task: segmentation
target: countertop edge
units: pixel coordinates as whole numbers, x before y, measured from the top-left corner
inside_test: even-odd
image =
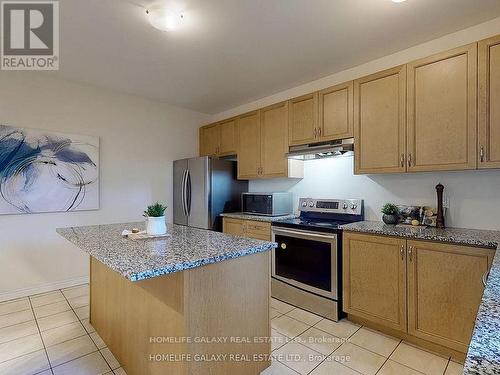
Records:
[[[277,243],[269,242],[257,247],[255,247],[240,251],[203,259],[193,262],[178,263],[168,267],[161,268],[157,270],[150,271],[133,274],[126,278],[133,282],[137,281],[146,280],[152,278],[166,275],[207,265],[235,259],[248,255],[256,254],[272,250],[277,247]]]
[[[275,216],[253,215],[240,212],[236,212],[232,213],[223,213],[219,216],[224,217],[237,219],[254,221],[265,222],[271,222],[269,223],[276,222],[291,219],[298,217],[298,215],[294,214]]]

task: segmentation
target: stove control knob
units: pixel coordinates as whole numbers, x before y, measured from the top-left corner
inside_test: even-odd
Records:
[[[302,207],[307,207],[307,202],[303,201],[305,202],[302,202]]]
[[[346,203],[344,203],[342,207],[344,210],[348,209],[348,204]]]
[[[309,207],[312,207],[310,208],[314,207],[314,202],[312,201],[310,202],[309,203]]]
[[[357,206],[356,204],[352,204],[351,207],[352,210],[354,210],[358,207]]]

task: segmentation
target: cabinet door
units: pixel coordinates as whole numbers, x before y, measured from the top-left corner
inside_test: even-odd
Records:
[[[354,127],[355,149],[355,174],[406,172],[406,166],[404,158],[406,150],[406,70],[406,66],[400,66],[395,68],[374,74],[354,81]]]
[[[472,248],[460,246],[419,241],[408,241],[408,333],[415,336],[466,353],[470,341],[478,309],[483,293],[482,277],[489,269],[495,250]]]
[[[219,146],[219,129],[217,124],[216,124],[200,128],[200,156],[212,156],[217,155]]]
[[[443,53],[408,64],[408,171],[462,170],[467,169],[475,169],[477,164],[476,150],[477,134],[476,110],[477,92],[477,44],[473,44]]]
[[[251,220],[247,220],[245,223],[245,236],[251,238],[257,239],[265,241],[271,241],[271,224],[267,222],[260,222]]]
[[[238,125],[238,142],[239,146],[238,155],[238,178],[243,179],[258,178],[261,164],[261,146],[260,123],[260,111],[250,113],[240,116],[237,121]]]
[[[318,93],[313,93],[289,100],[289,145],[300,145],[314,142],[316,139],[318,123]]]
[[[244,236],[244,225],[245,221],[237,219],[223,217],[223,233],[240,236]]]
[[[220,134],[220,144],[218,153],[220,156],[235,155],[237,154],[237,132],[236,119],[230,119],[232,120],[223,121],[218,125]]]
[[[261,110],[261,155],[262,177],[287,177],[288,161],[286,154],[288,151],[288,103],[284,102],[265,108]]]
[[[342,139],[353,137],[353,81],[335,86],[319,92],[319,137],[322,141]]]
[[[478,69],[479,85],[478,114],[479,162],[478,164],[479,168],[500,168],[500,36],[495,37],[479,42],[478,49],[478,58],[479,64]]]
[[[343,310],[348,313],[397,330],[406,331],[406,241],[402,239],[344,232],[343,243],[343,283],[344,301]]]

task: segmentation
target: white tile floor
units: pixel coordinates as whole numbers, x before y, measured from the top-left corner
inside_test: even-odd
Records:
[[[125,374],[114,357],[88,321],[89,311],[89,289],[87,285],[75,287],[23,298],[17,300],[0,303],[0,375],[70,375]]]
[[[462,375],[463,365],[454,362],[447,358],[415,347],[405,342],[344,320],[336,323],[277,300],[271,299],[271,321],[273,341],[273,364],[261,375],[295,375],[300,374],[323,375],[417,375],[421,374],[434,375]]]
[[[272,298],[271,304],[273,364],[261,375],[293,375],[300,374],[323,375],[374,375],[416,375],[420,374],[437,375],[458,375],[462,373],[462,365],[445,358],[414,347],[404,342],[346,321],[335,323]],[[88,321],[89,307],[88,284],[6,302],[0,303],[0,375],[89,375],[106,374],[127,375]]]

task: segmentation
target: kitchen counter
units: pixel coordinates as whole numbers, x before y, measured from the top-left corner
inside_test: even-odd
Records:
[[[234,236],[211,231],[176,225],[168,225],[169,236],[165,238],[132,240],[121,236],[123,229],[143,228],[144,223],[126,223],[57,229],[58,233],[90,255],[90,322],[128,375],[157,374],[231,374],[252,375],[259,374],[270,365],[271,344],[268,339],[270,332],[270,250],[276,247],[274,243]],[[198,360],[206,358],[215,360]]]
[[[298,217],[298,215],[294,214],[285,215],[279,216],[264,216],[247,214],[239,212],[235,212],[237,213],[224,213],[219,216],[230,218],[245,220],[249,220],[267,222],[274,222],[284,220],[292,219]]]
[[[275,247],[274,243],[229,235],[221,233],[172,224],[168,224],[169,237],[157,239],[137,240],[131,240],[120,235],[124,229],[144,228],[144,222],[134,223],[116,224],[63,228],[57,229],[58,233],[84,251],[127,279],[133,281],[137,281],[159,276],[247,255],[267,251]]]
[[[347,231],[400,237],[412,239],[428,240],[451,243],[462,245],[484,247],[497,249],[492,265],[477,316],[474,330],[464,366],[464,375],[489,375],[500,374],[500,247],[500,231],[494,231],[452,228],[442,229],[419,227],[414,227],[403,225],[387,225],[381,222],[369,221],[363,221],[342,226],[343,230]]]

